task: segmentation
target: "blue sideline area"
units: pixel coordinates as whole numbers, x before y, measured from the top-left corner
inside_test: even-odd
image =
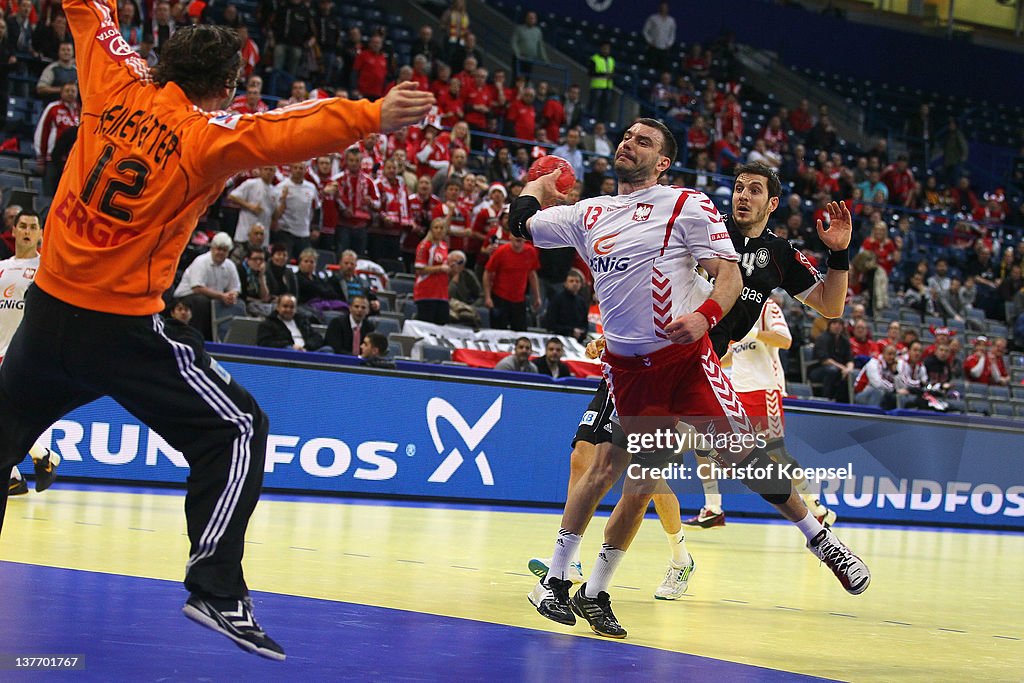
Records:
[[[5,587],[5,609],[0,612],[0,630],[6,635],[1,656],[79,656],[81,668],[61,674],[53,670],[8,672],[12,680],[52,680],[55,676],[82,681],[140,680],[269,681],[292,680],[419,680],[429,671],[443,671],[449,680],[517,680],[600,679],[772,681],[814,681],[826,679],[593,638],[585,638],[436,615],[270,593],[253,594],[258,619],[288,652],[286,662],[272,662],[240,651],[228,639],[188,621],[180,611],[187,594],[177,582],[4,562],[0,562],[0,579]],[[54,628],[57,622],[75,625],[69,629]],[[453,652],[452,643],[466,644]]]
[[[405,363],[399,372],[355,367],[351,358],[266,350],[244,357],[225,345],[213,348],[223,369],[252,393],[270,417],[264,485],[274,490],[348,496],[525,505],[564,504],[572,438],[592,396],[591,389],[554,383],[528,383],[536,376],[422,363]],[[955,419],[903,410],[900,416],[812,401],[786,405],[786,447],[802,466],[819,468],[820,499],[846,521],[1024,529],[1024,470],[1021,466],[1023,427],[976,416]],[[189,469],[182,455],[107,397],[70,413],[42,436],[42,442],[62,454],[61,476],[80,479],[182,485]],[[686,456],[669,478],[685,509],[699,509],[702,489],[692,459]],[[732,478],[720,481],[730,512],[753,515],[773,514],[767,503]],[[616,486],[601,503],[613,506],[621,491]]]

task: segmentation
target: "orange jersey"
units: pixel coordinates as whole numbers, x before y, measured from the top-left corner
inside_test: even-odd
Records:
[[[163,309],[162,293],[171,285],[179,259],[202,213],[219,196],[230,176],[256,166],[301,161],[343,149],[380,127],[381,101],[313,100],[265,113],[205,112],[194,105],[174,82],[160,88],[152,83],[145,64],[120,37],[113,0],[65,0],[63,7],[75,40],[82,106],[80,134],[70,156],[49,213],[37,285],[55,297],[82,308],[123,315],[149,315]]]

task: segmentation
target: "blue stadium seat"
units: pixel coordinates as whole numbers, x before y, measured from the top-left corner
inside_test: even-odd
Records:
[[[422,359],[426,362],[440,363],[451,360],[451,352],[447,347],[425,344],[421,347]]]

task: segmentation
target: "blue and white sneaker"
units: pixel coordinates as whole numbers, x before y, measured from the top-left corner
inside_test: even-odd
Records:
[[[542,578],[547,575],[551,560],[550,558],[532,558],[528,563],[528,568],[530,572],[539,578]],[[566,577],[573,585],[582,583],[584,579],[580,562],[570,563],[568,575]]]

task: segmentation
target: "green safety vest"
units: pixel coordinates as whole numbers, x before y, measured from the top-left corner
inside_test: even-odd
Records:
[[[615,67],[615,60],[612,56],[605,57],[599,54],[595,54],[591,57],[594,67],[594,71],[598,74],[607,74],[607,76],[596,76],[591,79],[590,84],[590,89],[609,89],[613,88],[613,80],[610,76],[614,73]]]

